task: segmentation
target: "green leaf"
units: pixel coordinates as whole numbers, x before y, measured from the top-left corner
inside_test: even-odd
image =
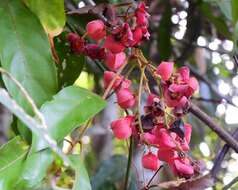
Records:
[[[231,5],[231,0],[205,0],[203,1],[209,3],[213,5],[217,5],[220,9],[222,13],[226,16],[227,19],[232,20],[232,16]]]
[[[39,107],[44,102],[52,97],[56,93],[57,85],[56,70],[52,60],[50,48],[47,37],[37,18],[18,0],[5,0],[0,2],[0,23],[1,27],[0,34],[0,57],[3,68],[7,70],[24,86]],[[4,78],[5,83],[12,96],[25,108],[26,101],[20,94],[18,89],[8,79]]]
[[[32,11],[33,12],[37,15],[41,22],[44,27],[48,33],[55,34],[52,36],[58,35],[62,30],[65,24],[65,20],[66,20],[65,16],[64,5],[64,0],[46,0],[48,1],[42,0],[25,0],[26,3]]]
[[[58,148],[56,141],[53,139],[51,137],[48,133],[47,129],[46,131],[47,126],[44,125],[39,122],[39,120],[37,120],[29,115],[9,96],[8,92],[4,89],[0,88],[0,102],[14,114],[32,131],[39,136],[40,136],[43,141],[44,142],[61,157],[66,164],[70,163],[69,162],[68,158],[66,156],[62,151],[60,148]]]
[[[57,81],[56,70],[51,55],[48,39],[40,23],[35,15],[29,10],[28,10],[20,0],[5,0],[0,2],[0,24],[1,28],[0,33],[0,60],[3,68],[10,72],[25,88],[38,106],[51,98],[57,92]],[[12,96],[30,115],[32,111],[29,105],[16,86],[7,78],[3,77],[5,85]]]
[[[48,168],[52,163],[54,157],[51,150],[47,148],[41,151],[30,154],[27,158],[23,164],[22,174],[21,175],[16,185],[15,184],[15,188],[21,189],[32,188],[39,184],[45,176]]]
[[[60,62],[61,63],[56,65],[58,69],[58,75],[59,85],[60,87],[67,86],[74,84],[74,83],[79,76],[85,64],[85,56],[81,55],[77,55],[73,53],[72,54],[71,48],[70,48],[66,39],[66,33],[62,33],[61,35],[56,38],[54,44],[55,44],[55,48],[59,56]]]
[[[170,38],[172,30],[172,23],[171,19],[172,13],[172,8],[169,2],[166,2],[165,9],[165,11],[162,16],[158,30],[157,36],[158,42],[157,44],[160,57],[161,60],[168,60],[171,55],[172,51],[171,40]]]
[[[127,164],[127,160],[125,156],[119,155],[115,155],[110,158],[110,159],[103,161],[98,170],[96,174],[91,178],[92,188],[94,190],[99,190],[103,189],[104,184],[110,182],[110,183],[114,183],[119,181],[122,180],[125,175],[126,171]]]
[[[234,27],[238,21],[238,1],[236,0],[231,0],[232,17],[233,25]]]
[[[79,155],[70,155],[69,157],[72,162],[72,168],[74,168],[76,173],[75,181],[72,190],[91,190],[91,186],[88,174],[83,162],[80,157]]]
[[[100,97],[96,95],[85,89],[75,86],[70,86],[61,90],[58,94],[54,96],[53,100],[47,102],[41,107],[41,111],[45,118],[48,129],[47,129],[51,137],[58,141],[60,141],[75,128],[78,127],[105,107],[105,101]],[[47,147],[38,135],[33,138],[33,146],[38,150],[40,150]]]
[[[223,17],[219,17],[213,14],[212,7],[207,3],[202,3],[199,7],[200,10],[205,17],[212,23],[213,23],[219,33],[223,35],[225,37],[229,39],[231,39],[232,34],[230,33],[228,25],[227,26],[226,21]]]
[[[237,55],[238,51],[238,20],[234,28],[234,34],[233,38],[234,44],[234,53],[236,53]]]
[[[13,186],[14,184],[21,172],[22,166],[22,164],[27,152],[27,148],[20,139],[20,137],[16,137],[10,141],[6,144],[5,144],[1,147],[0,148],[0,189],[3,190],[10,190],[14,189]]]

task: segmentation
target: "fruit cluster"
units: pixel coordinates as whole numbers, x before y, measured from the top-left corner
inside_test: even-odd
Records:
[[[150,151],[142,157],[142,164],[146,169],[157,170],[160,166],[160,161],[164,161],[168,164],[175,175],[182,177],[191,177],[199,169],[196,163],[188,156],[190,137],[191,139],[192,126],[187,123],[184,124],[181,118],[185,114],[188,107],[189,99],[198,88],[198,83],[196,79],[189,76],[189,70],[187,67],[183,67],[177,70],[177,72],[173,73],[173,62],[162,62],[157,68],[155,74],[160,78],[161,92],[160,96],[153,94],[148,94],[147,102],[144,108],[144,116],[139,116],[142,120],[143,133],[141,134],[136,123],[136,116],[127,116],[112,122],[111,127],[115,136],[120,139],[126,139],[132,135],[135,137],[140,139],[141,143],[150,147],[154,147],[158,150],[156,155]],[[170,110],[170,114],[165,110]]]
[[[154,147],[158,150],[156,155],[150,151],[142,157],[142,164],[146,169],[157,170],[160,166],[160,161],[164,161],[168,164],[175,175],[182,177],[192,177],[197,170],[197,166],[190,156],[188,156],[190,137],[191,139],[192,126],[187,123],[183,123],[182,119],[188,108],[189,104],[189,100],[193,94],[198,88],[198,82],[194,77],[190,77],[189,70],[187,67],[181,67],[174,73],[174,62],[162,62],[159,66],[152,71],[151,75],[158,81],[159,95],[149,93],[146,105],[144,107],[144,115],[139,115],[137,109],[137,114],[124,117],[116,120],[111,123],[111,128],[115,136],[119,139],[127,139],[132,136],[140,141],[140,143],[149,147]],[[95,20],[88,23],[86,27],[86,32],[83,36],[73,33],[68,34],[68,39],[72,50],[76,53],[83,54],[93,59],[102,60],[110,70],[105,72],[103,77],[105,89],[111,88],[116,94],[118,105],[123,109],[133,108],[138,100],[134,94],[130,89],[131,81],[120,74],[116,73],[121,67],[127,63],[128,59],[126,53],[131,52],[127,49],[135,49],[139,46],[143,39],[148,39],[150,35],[148,31],[148,19],[149,15],[146,11],[146,7],[144,2],[140,2],[133,12],[125,16],[124,19],[118,19],[111,25],[105,25],[103,21],[99,20]],[[91,44],[85,40],[85,35],[96,42]]]
[[[106,88],[114,77],[117,70],[123,65],[127,63],[126,49],[138,46],[144,38],[148,39],[150,35],[147,29],[148,27],[148,19],[149,15],[146,11],[146,7],[144,2],[140,2],[131,15],[125,15],[124,21],[118,19],[114,21],[113,25],[106,26],[103,21],[99,20],[95,20],[88,23],[86,27],[86,31],[85,35],[81,36],[72,32],[68,36],[68,40],[73,51],[74,52],[80,54],[84,54],[92,59],[103,60],[105,64],[110,70],[104,73],[104,81]],[[131,81],[126,79],[121,76],[117,76],[116,82],[113,84],[113,88],[116,92],[118,103],[123,109],[131,108],[135,105],[136,101],[134,94],[130,90]],[[97,43],[89,43],[83,38],[86,36],[95,41]],[[131,27],[128,23],[131,23]]]

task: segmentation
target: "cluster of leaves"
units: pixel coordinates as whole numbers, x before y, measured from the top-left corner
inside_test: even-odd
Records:
[[[50,43],[53,36],[61,32],[65,23],[64,0],[55,0],[50,2],[38,0],[8,0],[0,2],[0,59],[2,68],[10,72],[13,77],[19,81],[29,94],[39,109],[41,114],[44,116],[47,127],[46,129],[38,128],[28,121],[30,117],[34,123],[39,123],[38,119],[34,118],[33,109],[16,85],[8,77],[3,77],[3,86],[15,101],[5,94],[4,90],[1,91],[1,102],[20,119],[17,122],[17,130],[16,137],[11,140],[0,148],[0,189],[5,190],[20,189],[33,189],[40,185],[46,175],[49,167],[57,157],[54,151],[59,149],[54,144],[55,140],[60,147],[66,135],[84,123],[105,107],[105,101],[98,96],[85,89],[72,85],[73,82],[80,73],[80,63],[84,64],[81,57],[71,57],[78,64],[77,69],[72,68],[73,72],[77,72],[73,79],[67,67],[57,69],[52,58]],[[71,168],[75,170],[76,179],[73,186],[73,190],[80,189],[91,189],[89,178],[79,155],[69,155],[67,157]],[[61,72],[61,77],[57,78],[57,71]],[[20,107],[24,109],[19,112]],[[62,52],[61,56],[65,56]],[[51,141],[53,145],[49,145]]]
[[[57,162],[60,160],[54,145],[49,144],[49,140],[53,142],[57,141],[57,146],[61,147],[65,136],[84,123],[105,107],[105,103],[101,98],[86,90],[73,85],[83,68],[95,74],[96,90],[100,89],[99,78],[101,73],[95,63],[86,62],[86,57],[72,54],[66,42],[65,33],[62,32],[64,27],[72,32],[80,32],[79,28],[84,27],[87,22],[96,18],[91,15],[76,16],[66,15],[65,10],[79,3],[79,0],[53,0],[49,1],[39,0],[0,0],[0,65],[22,84],[36,104],[46,121],[48,127],[46,131],[47,136],[42,136],[44,129],[40,130],[27,121],[29,116],[36,124],[40,124],[31,106],[15,84],[8,77],[3,77],[2,86],[0,90],[0,102],[15,114],[14,122],[10,125],[15,133],[10,141],[0,148],[0,189],[4,190],[33,189],[43,190],[50,189],[41,184],[44,178],[51,178],[50,172],[57,173],[57,169],[68,168]],[[151,25],[150,31],[153,37],[150,42],[144,45],[144,54],[159,64],[160,60],[175,59],[181,66],[187,61],[194,66],[196,62],[192,51],[199,35],[206,36],[209,40],[216,37],[222,40],[227,39],[232,40],[237,54],[238,24],[238,0],[199,0],[189,1],[189,8],[182,7],[175,1],[162,0],[160,1],[150,1]],[[126,168],[126,158],[122,156],[114,156],[102,163],[97,171],[96,175],[91,178],[91,188],[88,175],[80,155],[69,155],[70,166],[75,172],[76,179],[71,187],[75,190],[80,189],[117,189],[116,183],[123,180],[126,171],[120,168]],[[204,131],[198,121],[189,116],[188,120],[194,125],[193,144],[197,144],[203,140],[202,136],[206,134],[205,138],[212,152],[216,150],[213,145],[218,141],[216,135]],[[171,22],[171,17],[175,12],[184,9],[188,12],[187,29],[183,40],[175,40],[174,31],[179,27]],[[231,74],[223,65],[219,65],[221,75],[218,77],[230,78],[237,73],[236,67]],[[217,77],[211,71],[212,66],[208,61],[206,76],[213,81],[217,81]],[[161,184],[161,188],[173,188],[181,185],[176,182]],[[214,95],[213,88],[209,90],[201,89],[200,95]],[[210,114],[214,113],[215,106],[203,105]],[[96,3],[117,3],[122,2],[115,0],[107,1],[97,0]],[[202,156],[197,149],[192,152],[197,157]],[[7,97],[2,89],[6,89],[12,98]],[[25,114],[18,113],[20,107],[25,110]],[[131,183],[129,189],[136,189],[135,184]],[[96,15],[102,10],[94,9]],[[19,105],[16,109],[13,98]],[[195,184],[192,180],[192,184],[188,183],[190,187]],[[216,98],[222,98],[216,94]],[[156,20],[159,15],[160,21]],[[221,117],[218,121],[223,122]],[[197,185],[201,189],[201,184]]]

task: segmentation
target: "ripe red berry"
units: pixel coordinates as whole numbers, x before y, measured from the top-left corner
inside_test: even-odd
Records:
[[[116,94],[117,96],[117,101],[120,107],[124,109],[130,108],[134,106],[136,102],[135,96],[134,95],[130,90],[126,88],[121,88],[123,89],[118,90]]]
[[[160,163],[156,155],[150,152],[147,154],[143,155],[142,160],[142,166],[147,169],[154,170],[154,171],[158,169],[160,167]]]
[[[117,90],[119,90],[121,88],[129,88],[131,84],[131,81],[127,79],[124,79],[124,77],[120,75],[118,76],[117,76],[113,85],[112,84],[112,89]],[[114,72],[110,71],[105,71],[104,74],[103,78],[104,82],[104,87],[107,88],[110,83],[114,78],[117,75]]]
[[[174,63],[172,62],[162,62],[157,68],[156,73],[161,76],[161,79],[165,81],[167,81],[170,77],[171,76],[173,71],[173,67]]]
[[[85,47],[85,54],[90,57],[90,58],[95,59],[101,60],[105,58],[105,49],[100,47],[96,44],[87,44]]]
[[[69,33],[67,37],[68,40],[70,44],[70,46],[73,52],[76,53],[80,54],[84,52],[85,48],[85,44],[86,44],[84,39],[78,35],[74,33]]]
[[[89,22],[86,27],[86,31],[88,36],[89,36],[93,39],[96,40],[100,40],[106,36],[106,32],[104,23],[100,20],[94,20],[90,22]]]
[[[121,118],[112,122],[111,125],[111,129],[112,129],[115,136],[116,137],[119,139],[126,139],[130,137],[132,133],[132,124],[134,120],[134,117],[132,116],[127,116],[123,118]]]
[[[125,47],[120,41],[115,40],[113,36],[107,36],[104,44],[104,47],[109,50],[113,53],[119,53],[124,51]]]
[[[182,177],[189,177],[193,175],[194,174],[194,170],[192,164],[191,166],[190,162],[188,158],[176,158],[178,159],[174,159],[174,161],[170,162],[169,165],[171,168],[174,174],[179,176]]]
[[[110,70],[117,71],[126,61],[126,54],[123,52],[118,53],[114,54],[110,52],[107,52],[105,60],[105,64],[107,65]]]

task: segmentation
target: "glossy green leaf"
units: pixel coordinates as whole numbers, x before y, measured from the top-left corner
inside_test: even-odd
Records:
[[[85,56],[81,55],[77,55],[73,53],[66,39],[66,33],[62,33],[61,35],[56,38],[54,44],[55,44],[55,48],[59,56],[60,64],[58,64],[56,65],[58,69],[58,78],[60,87],[67,86],[74,84],[74,83],[79,76],[85,64]]]
[[[46,129],[47,127],[43,125],[36,119],[27,114],[9,95],[5,89],[1,89],[0,87],[0,102],[14,114],[36,135],[40,136],[44,143],[45,143],[59,156],[65,163],[69,164],[69,160],[59,147],[57,146],[57,142],[51,137]]]
[[[103,161],[98,169],[97,173],[91,178],[92,188],[94,190],[102,190],[105,183],[109,183],[107,182],[113,183],[117,182],[123,179],[124,175],[125,176],[127,164],[127,160],[125,156],[119,155],[115,155],[110,158],[110,159]]]
[[[17,137],[0,147],[0,189],[3,190],[11,190],[15,189],[13,187],[17,179],[21,172],[23,162],[27,152],[27,148],[20,139],[20,137]]]
[[[55,35],[59,34],[62,30],[65,24],[65,15],[64,4],[64,0],[46,0],[48,1],[42,0],[25,0],[26,3],[32,11],[33,12],[37,15],[41,22],[44,27],[48,33],[54,33]]]
[[[27,158],[23,164],[22,174],[21,175],[16,185],[15,184],[15,188],[20,189],[26,189],[35,187],[36,185],[41,183],[42,179],[45,177],[48,167],[52,164],[54,156],[53,155],[51,150],[47,148],[41,151],[30,154]]]
[[[25,6],[20,0],[5,0],[0,2],[0,24],[1,28],[0,33],[0,58],[2,67],[10,72],[25,88],[38,106],[51,98],[57,92],[57,83],[56,70],[51,55],[48,39],[37,17],[28,9]],[[13,97],[28,113],[32,113],[30,106],[14,84],[6,78],[4,78],[4,82],[8,90]],[[20,129],[22,129],[22,125]]]
[[[76,169],[75,170],[76,175],[74,185],[72,190],[91,190],[91,186],[88,174],[83,162],[80,157],[79,155],[70,155],[70,157],[69,157],[72,162],[72,168]]]
[[[105,107],[105,101],[100,97],[96,95],[85,89],[75,86],[70,86],[61,90],[58,94],[54,96],[53,100],[47,102],[41,107],[41,111],[45,117],[48,128],[49,133],[55,140],[60,141],[75,128],[78,127]],[[38,135],[33,138],[33,145],[38,151],[46,147],[45,143],[41,139]]]

